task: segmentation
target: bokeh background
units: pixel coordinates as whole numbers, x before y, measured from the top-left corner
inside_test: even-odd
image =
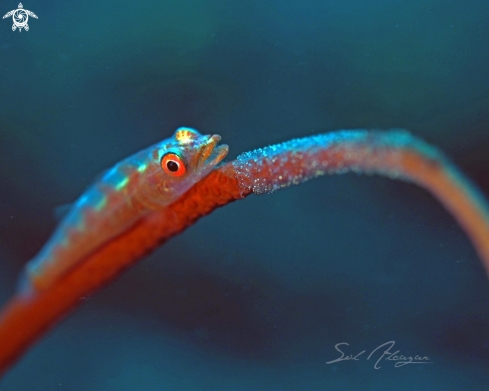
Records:
[[[489,2],[453,0],[245,0],[84,1],[72,2],[26,0],[24,7],[38,15],[39,19],[29,19],[30,31],[13,32],[11,17],[0,22],[0,302],[4,303],[13,292],[21,267],[37,252],[56,226],[55,207],[74,201],[101,171],[139,150],[171,135],[178,126],[192,126],[204,133],[219,133],[231,149],[228,161],[245,151],[298,137],[341,129],[401,127],[440,147],[489,196]],[[251,196],[214,212],[165,245],[94,297],[84,299],[80,308],[44,338],[0,381],[0,390],[148,390],[420,390],[487,390],[489,377],[489,284],[474,250],[455,220],[423,188],[378,177],[350,175],[325,177],[272,195]],[[325,364],[338,356],[333,345],[347,341],[353,354],[393,340],[402,354],[429,356],[433,363],[395,368],[387,361],[376,371],[371,360]],[[17,0],[0,0],[0,15],[17,8]]]

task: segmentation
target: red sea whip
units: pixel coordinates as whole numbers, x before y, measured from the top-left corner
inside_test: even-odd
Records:
[[[489,277],[489,208],[486,200],[475,186],[435,148],[401,130],[394,130],[386,132],[358,130],[336,132],[294,140],[240,155],[237,160],[220,166],[198,181],[185,193],[172,203],[141,217],[137,222],[117,236],[103,243],[50,286],[31,295],[17,294],[5,305],[0,314],[0,372],[4,372],[26,350],[39,338],[79,304],[81,298],[91,294],[105,286],[124,270],[141,259],[160,245],[218,207],[251,194],[269,193],[282,188],[301,183],[321,175],[351,172],[386,175],[391,178],[411,181],[430,191],[456,219],[468,235],[478,253],[484,267]]]

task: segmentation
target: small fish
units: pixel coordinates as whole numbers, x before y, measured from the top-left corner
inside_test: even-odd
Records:
[[[193,185],[204,177],[227,155],[228,145],[216,146],[222,137],[218,135],[202,135],[192,128],[179,128],[172,137],[150,147],[118,163],[77,200],[38,255],[28,262],[20,281],[18,289],[21,294],[27,295],[46,289],[100,246],[132,226],[143,217],[174,202]]]

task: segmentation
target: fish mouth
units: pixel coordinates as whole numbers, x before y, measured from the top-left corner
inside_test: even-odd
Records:
[[[208,135],[203,137],[208,138],[202,145],[199,152],[196,157],[197,159],[197,170],[201,171],[209,168],[211,169],[224,159],[227,154],[229,150],[228,145],[224,144],[217,146],[217,143],[221,140],[221,136],[217,135]]]

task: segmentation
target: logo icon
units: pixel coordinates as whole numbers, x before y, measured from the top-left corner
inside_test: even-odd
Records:
[[[30,29],[27,23],[29,16],[38,19],[38,18],[33,12],[24,9],[22,3],[19,3],[18,8],[9,12],[3,16],[3,19],[12,16],[13,20],[12,30],[14,31],[18,28],[20,33],[23,27],[27,31]]]

